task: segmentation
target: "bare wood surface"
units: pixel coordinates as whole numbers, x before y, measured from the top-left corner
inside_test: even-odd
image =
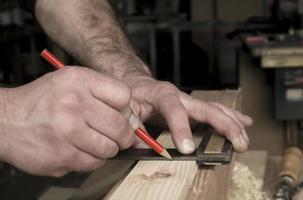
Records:
[[[205,199],[227,200],[227,191],[230,173],[230,171],[232,164],[228,165],[210,167],[208,166],[200,167],[196,175],[193,183],[187,195],[186,199],[197,200]],[[228,90],[223,93],[216,91],[209,92],[209,95],[204,95],[202,91],[197,91],[193,92],[192,96],[193,96],[204,101],[215,101],[219,103],[223,104],[229,107],[234,108],[240,109],[241,103],[241,97],[239,91],[230,91]]]
[[[268,164],[266,164],[268,159],[266,151],[249,151],[242,154],[236,154],[234,157],[236,161],[249,167],[252,172],[256,178],[263,180],[264,176],[265,176],[265,184],[264,182],[265,191],[268,192],[268,186],[270,186],[271,190],[270,194],[272,194],[275,178],[278,174],[278,166],[281,158],[279,157],[270,158]],[[64,200],[68,199],[67,196],[70,196],[74,189],[68,188],[63,188],[53,187],[43,195],[40,199],[42,200],[53,199]],[[78,197],[82,199],[100,199],[100,192],[97,188],[95,183],[92,188],[87,185],[86,186],[92,190],[96,190],[96,191],[94,197],[87,198],[87,193],[84,192],[87,190],[78,190],[74,195],[74,197],[76,193]],[[209,171],[205,171],[204,176],[200,177],[200,179],[195,179],[200,181],[204,179],[211,178],[211,167],[208,169],[203,169]],[[231,190],[235,190],[240,193],[239,188],[234,188],[232,184],[228,183],[232,186],[227,188],[229,193]],[[100,176],[93,176],[94,180],[90,180],[100,182]],[[296,196],[295,200],[298,200],[303,197],[302,193]],[[202,189],[205,187],[201,187],[199,190],[200,192],[204,191],[206,193],[208,192]],[[210,199],[216,198],[216,195],[207,196],[212,198]],[[265,171],[267,171],[267,175],[265,175]],[[212,182],[211,182],[214,186],[216,185]],[[236,200],[234,199],[227,199],[230,200]],[[221,177],[219,174],[217,176]],[[106,182],[107,180],[102,181]],[[117,187],[119,186],[117,183]]]
[[[255,177],[259,179],[264,179],[266,169],[268,158],[268,156],[267,151],[263,150],[252,150],[244,153],[238,154],[238,152],[235,156],[235,160],[249,167],[249,169],[253,172]]]
[[[184,187],[193,181],[195,174],[197,170],[197,165],[195,161],[139,161],[136,165],[124,180],[106,199],[114,200],[115,199],[160,199],[179,199],[183,197],[184,199],[184,194],[189,188]],[[170,135],[168,132],[164,132],[157,140],[160,142],[166,147],[175,148]]]
[[[121,160],[112,160],[107,162],[105,166],[99,169],[92,173],[89,177],[81,186],[81,187],[68,199],[73,200],[99,199],[103,196],[110,191],[111,188],[121,179],[122,179],[129,170],[134,162],[135,161]]]
[[[208,145],[206,149],[205,150],[206,153],[219,153],[221,152],[225,142],[225,139],[221,136],[217,134],[210,138],[210,139],[208,143]]]
[[[114,199],[118,197],[124,199],[140,199],[139,197],[146,199],[156,199],[160,198],[169,199],[224,199],[226,196],[226,190],[228,179],[230,166],[210,167],[205,167],[198,169],[195,162],[181,161],[141,161],[130,173],[125,179],[125,176],[129,171],[134,162],[122,160],[118,161],[108,161],[106,166],[94,172],[74,194],[69,199],[73,200],[88,199],[100,199],[116,183],[115,188],[107,198]],[[239,91],[194,91],[192,96],[205,101],[213,101],[221,103],[234,108],[240,108],[240,98]],[[158,138],[166,147],[174,147],[170,134],[167,132]],[[204,131],[198,131],[194,136],[194,142],[196,146],[200,143]],[[215,149],[209,149],[209,151],[219,151]]]
[[[76,190],[76,188],[68,188],[56,187],[52,187],[40,197],[39,200],[65,200],[71,197]]]
[[[228,180],[230,166],[210,167],[203,167],[199,169],[198,168],[195,161],[140,161],[137,164],[117,188],[107,196],[107,199],[113,200],[116,199],[195,199],[226,199],[226,195]],[[216,101],[230,107],[236,107],[236,103],[239,97],[239,91],[213,91],[211,92],[194,92],[192,96],[207,101]],[[170,134],[166,131],[157,139],[166,147],[174,147]],[[195,138],[195,142],[199,141],[204,134],[200,132]]]
[[[261,197],[257,199],[264,200],[261,196],[262,196],[262,188],[264,185],[264,179],[266,168],[268,157],[267,151],[261,150],[254,150],[252,151],[248,151],[244,153],[238,154],[235,155],[235,164],[238,163],[238,167],[237,171],[233,170],[231,172],[231,179],[229,183],[228,192],[228,200],[256,199],[258,197]],[[242,173],[239,169],[240,166],[249,168],[247,169],[252,173],[246,174],[242,174],[246,170],[242,169]],[[240,180],[239,181],[234,180]]]

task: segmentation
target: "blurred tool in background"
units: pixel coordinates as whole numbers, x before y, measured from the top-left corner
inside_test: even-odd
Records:
[[[273,199],[276,200],[291,200],[294,195],[301,189],[303,184],[301,183],[296,186],[297,182],[298,182],[299,178],[302,168],[303,157],[301,149],[300,149],[296,147],[293,147],[286,149],[285,153],[282,159],[281,168],[281,170],[278,176],[277,187],[276,193],[274,194]]]

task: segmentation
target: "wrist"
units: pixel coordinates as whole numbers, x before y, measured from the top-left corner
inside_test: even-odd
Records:
[[[156,80],[154,77],[146,75],[139,75],[131,74],[133,75],[124,78],[123,81],[129,85],[131,87],[135,86],[139,86],[143,84],[152,82]]]
[[[12,103],[9,98],[9,94],[12,89],[6,88],[0,88],[0,126],[4,125],[2,124],[7,124],[8,119],[11,111],[9,109],[9,104]],[[0,130],[1,132],[1,128]]]
[[[121,79],[130,79],[140,77],[152,77],[152,75],[147,65],[138,57],[132,53],[127,53],[119,52],[121,53],[116,52],[115,54],[104,54],[99,55],[96,61],[91,63],[88,63],[88,66],[90,66],[94,68],[98,71],[115,77]]]
[[[8,94],[10,89],[4,88],[0,88],[0,160],[2,161],[6,161],[5,156],[7,153],[8,142],[6,138],[7,138],[8,131],[8,116],[10,113],[8,106],[9,101],[8,98],[9,95]]]

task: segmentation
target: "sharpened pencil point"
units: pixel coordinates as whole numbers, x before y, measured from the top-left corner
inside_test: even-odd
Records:
[[[159,154],[169,160],[173,160],[171,156],[167,151],[166,149],[162,149],[164,150]]]

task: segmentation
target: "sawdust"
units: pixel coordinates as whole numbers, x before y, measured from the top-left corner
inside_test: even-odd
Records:
[[[263,185],[263,180],[259,178],[255,177],[255,176],[248,166],[245,165],[238,162],[235,162],[231,177],[231,183],[230,187],[228,191],[228,199],[231,200],[269,200],[271,199],[267,193],[262,189]]]

